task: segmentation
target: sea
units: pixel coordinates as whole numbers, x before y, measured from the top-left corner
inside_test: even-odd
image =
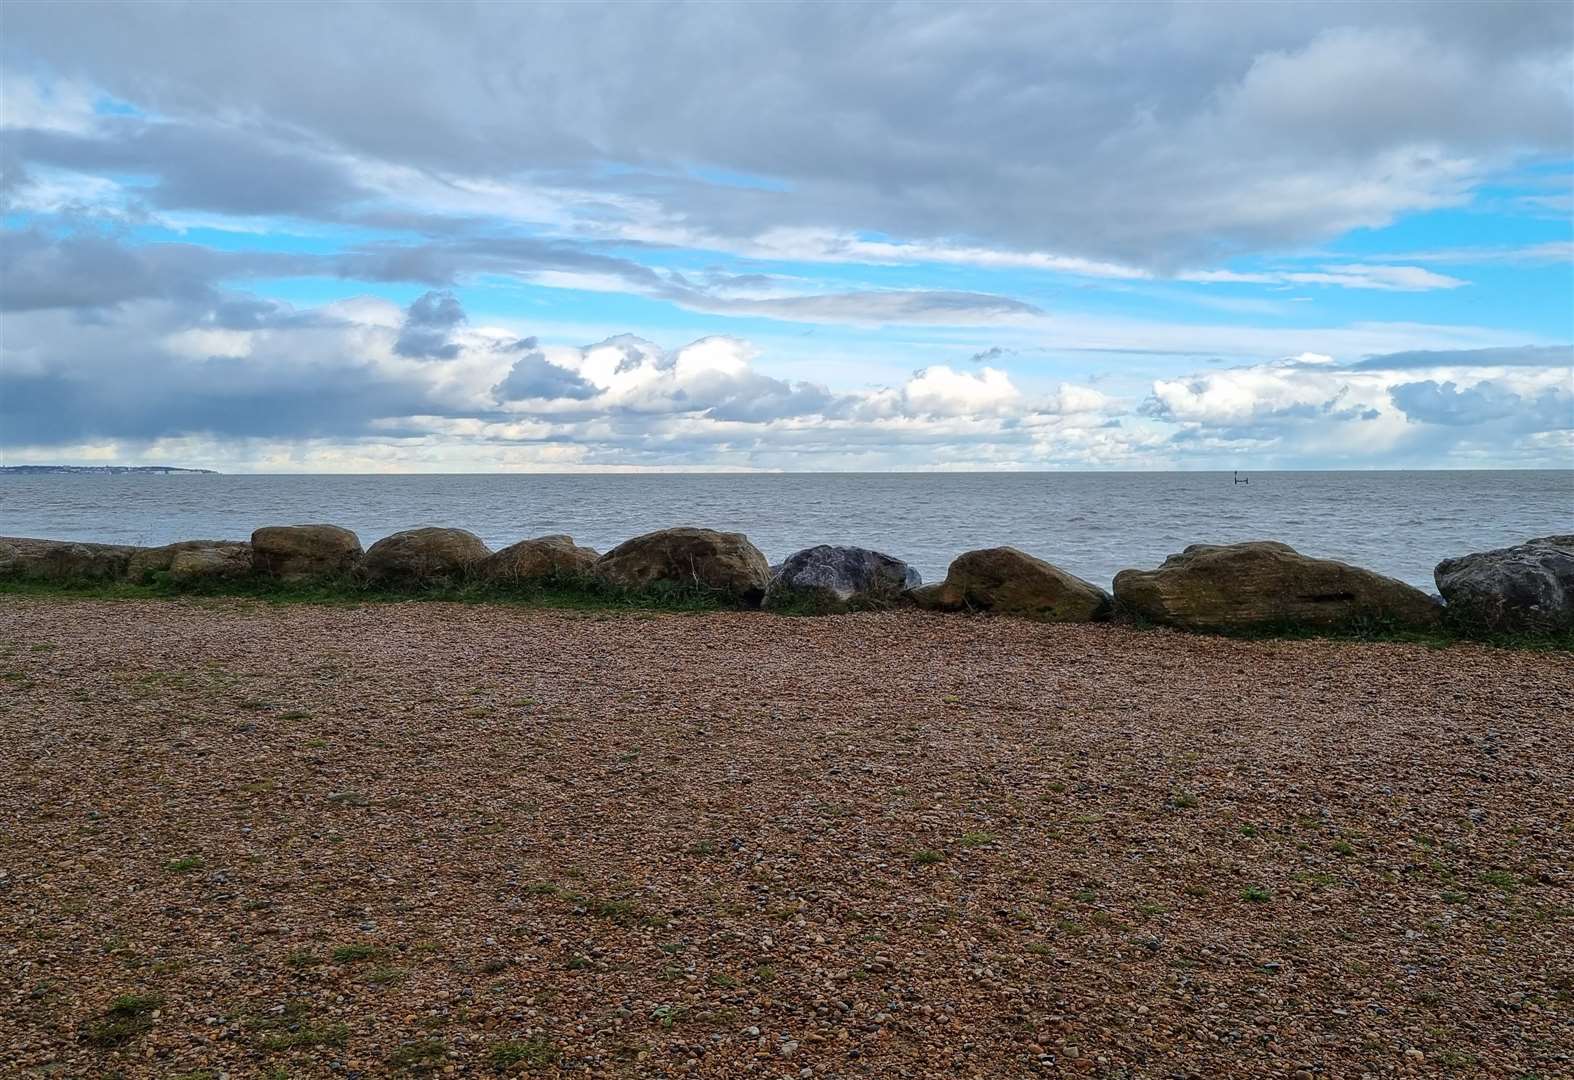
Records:
[[[365,545],[401,529],[435,524],[469,529],[495,549],[527,537],[563,532],[602,552],[638,534],[678,524],[744,532],[774,562],[815,543],[847,544],[877,549],[910,562],[928,582],[941,579],[952,557],[973,548],[1013,545],[1105,587],[1119,569],[1152,567],[1187,545],[1274,538],[1302,552],[1365,566],[1431,592],[1433,568],[1440,559],[1556,533],[1574,533],[1574,470],[1514,471],[1089,472],[672,474],[246,475],[0,475],[0,535],[151,545],[186,539],[245,539],[256,526],[329,522],[353,529]]]

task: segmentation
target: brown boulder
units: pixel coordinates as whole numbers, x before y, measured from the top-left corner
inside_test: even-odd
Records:
[[[483,580],[497,584],[514,584],[535,580],[580,577],[590,573],[599,557],[598,553],[589,548],[576,545],[570,535],[554,534],[515,543],[487,557],[479,566],[478,573]]]
[[[965,598],[959,589],[948,581],[941,581],[909,590],[907,596],[918,608],[935,611],[960,611],[966,607]]]
[[[255,569],[259,575],[290,581],[339,578],[349,575],[356,567],[362,556],[361,543],[354,532],[332,525],[312,524],[260,528],[253,533],[251,539]]]
[[[1049,563],[1011,547],[998,547],[967,552],[951,562],[945,581],[960,598],[964,607],[1058,622],[1084,622],[1107,618],[1112,606],[1111,597],[1106,591]]]
[[[601,557],[595,565],[595,574],[618,587],[640,589],[660,583],[704,588],[748,604],[758,605],[770,580],[770,567],[764,555],[742,534],[688,527],[660,530],[628,540]]]
[[[206,544],[185,549],[174,554],[168,569],[170,579],[177,584],[189,586],[207,582],[230,581],[249,576],[253,570],[252,548],[248,542]]]
[[[1226,545],[1191,545],[1153,571],[1123,570],[1114,579],[1115,600],[1123,612],[1151,622],[1198,630],[1233,630],[1285,626],[1335,628],[1367,619],[1409,628],[1437,625],[1442,607],[1421,591],[1394,579],[1346,563],[1303,556],[1285,544],[1266,540]]]
[[[190,540],[139,550],[130,559],[126,575],[128,580],[139,583],[149,581],[154,573],[169,572],[176,557],[182,553],[212,548],[227,548],[243,543],[246,547],[249,555],[250,545],[240,541],[204,540]]]
[[[125,579],[131,559],[143,549],[134,546],[85,543],[24,538],[0,538],[0,577],[61,582],[118,580]]]
[[[402,587],[440,586],[456,584],[473,576],[477,568],[492,552],[476,534],[461,529],[425,527],[395,533],[376,542],[367,551],[362,562],[362,568],[368,581],[374,585]]]

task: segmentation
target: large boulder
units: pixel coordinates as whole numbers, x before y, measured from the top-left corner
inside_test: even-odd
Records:
[[[821,611],[830,611],[891,606],[902,600],[906,591],[922,584],[919,573],[903,561],[879,552],[851,546],[820,545],[797,552],[784,561],[772,575],[764,597],[764,606],[768,608],[803,606]]]
[[[130,561],[141,549],[135,546],[86,543],[25,538],[0,538],[0,578],[65,582],[120,580],[125,578]]]
[[[253,532],[251,542],[256,573],[285,581],[342,578],[354,571],[362,558],[362,547],[355,533],[336,526],[320,524],[263,527]]]
[[[175,559],[182,553],[217,548],[232,548],[238,545],[245,545],[249,569],[250,545],[240,541],[204,540],[190,540],[139,550],[129,560],[126,576],[128,580],[139,583],[148,581],[157,573],[168,573]]]
[[[951,563],[944,581],[967,608],[1060,622],[1084,622],[1108,618],[1113,604],[1107,591],[1051,564],[1012,547],[999,547],[966,552]]]
[[[965,598],[959,589],[947,581],[943,581],[921,586],[910,591],[907,597],[920,609],[934,611],[960,611],[966,608]]]
[[[361,564],[367,581],[375,585],[397,587],[443,586],[456,584],[474,576],[480,564],[492,554],[480,537],[463,529],[425,527],[395,533],[376,542],[367,551]]]
[[[184,586],[231,581],[248,577],[253,571],[252,549],[250,543],[239,542],[235,543],[211,543],[190,547],[175,553],[168,568],[169,580]]]
[[[597,560],[594,573],[609,583],[622,588],[643,589],[659,583],[681,586],[698,586],[747,604],[758,604],[769,582],[769,565],[764,555],[742,534],[699,528],[682,527],[655,531],[624,542]]]
[[[1552,631],[1574,629],[1574,535],[1556,535],[1533,539],[1517,546],[1476,553],[1440,561],[1434,572],[1435,581],[1448,606],[1450,617],[1469,627],[1503,631]]]
[[[478,568],[479,577],[490,583],[507,585],[558,578],[573,578],[589,575],[600,555],[592,549],[576,545],[569,535],[556,534],[522,541],[506,547],[487,557]]]
[[[1287,627],[1334,628],[1368,620],[1396,626],[1422,628],[1437,625],[1443,608],[1435,600],[1403,582],[1341,562],[1303,556],[1287,545],[1270,540],[1224,545],[1191,545],[1153,571],[1123,570],[1114,579],[1115,600],[1122,611],[1151,622],[1198,630],[1236,630]]]

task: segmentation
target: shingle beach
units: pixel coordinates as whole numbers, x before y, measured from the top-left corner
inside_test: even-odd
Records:
[[[1574,665],[1568,653],[1323,641],[1247,641],[1114,626],[896,612],[799,619],[755,614],[560,613],[500,605],[271,606],[250,601],[98,601],[4,597],[0,599],[0,1075],[79,1077],[372,1077],[425,1074],[626,1077],[1153,1077],[1574,1076]]]

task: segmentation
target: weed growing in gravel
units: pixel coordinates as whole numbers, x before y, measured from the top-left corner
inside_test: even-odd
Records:
[[[408,974],[404,969],[395,967],[378,967],[365,974],[364,981],[376,985],[392,985],[403,981]]]
[[[944,857],[942,853],[931,850],[919,850],[913,857],[915,863],[920,866],[926,866],[935,864],[943,861]]]
[[[1173,796],[1172,801],[1172,805],[1177,809],[1189,809],[1196,808],[1199,804],[1199,798],[1194,794],[1183,792]]]
[[[1261,886],[1249,886],[1241,894],[1243,899],[1251,903],[1261,904],[1269,902],[1272,898],[1270,890]]]
[[[599,898],[590,898],[584,901],[584,908],[590,915],[624,926],[629,926],[654,921],[645,914],[635,900],[615,900]]]
[[[1506,894],[1512,894],[1518,890],[1520,883],[1517,877],[1510,872],[1499,870],[1483,872],[1478,879],[1485,885],[1493,887]]]
[[[1356,849],[1352,844],[1344,840],[1338,840],[1331,846],[1331,850],[1335,853],[1342,856],[1350,856],[1355,854]]]
[[[651,1016],[663,1030],[669,1030],[687,1017],[688,1007],[680,1004],[662,1004],[654,1007],[651,1011]]]
[[[506,1041],[494,1044],[487,1052],[487,1061],[490,1067],[497,1071],[507,1071],[522,1065],[530,1069],[543,1068],[555,1064],[561,1059],[561,1052],[547,1036],[537,1034],[524,1041]]]
[[[115,998],[101,1015],[85,1023],[82,1030],[83,1039],[93,1045],[106,1048],[120,1046],[148,1032],[153,1027],[153,1014],[164,1005],[164,996],[156,994],[127,994]]]
[[[324,962],[322,958],[314,953],[306,950],[291,952],[286,958],[286,962],[289,966],[299,969],[320,965]]]
[[[194,855],[171,860],[165,864],[165,871],[178,874],[192,872],[201,869],[205,864],[203,857]]]
[[[440,1040],[426,1039],[400,1046],[385,1059],[387,1064],[394,1069],[418,1074],[435,1071],[443,1065],[447,1056],[447,1047]]]
[[[995,839],[994,834],[987,832],[970,832],[962,835],[957,842],[960,847],[969,848],[983,846],[993,843]]]
[[[353,944],[335,948],[330,955],[334,962],[342,964],[353,963],[369,959],[379,958],[384,954],[384,950],[380,947],[368,944]]]

